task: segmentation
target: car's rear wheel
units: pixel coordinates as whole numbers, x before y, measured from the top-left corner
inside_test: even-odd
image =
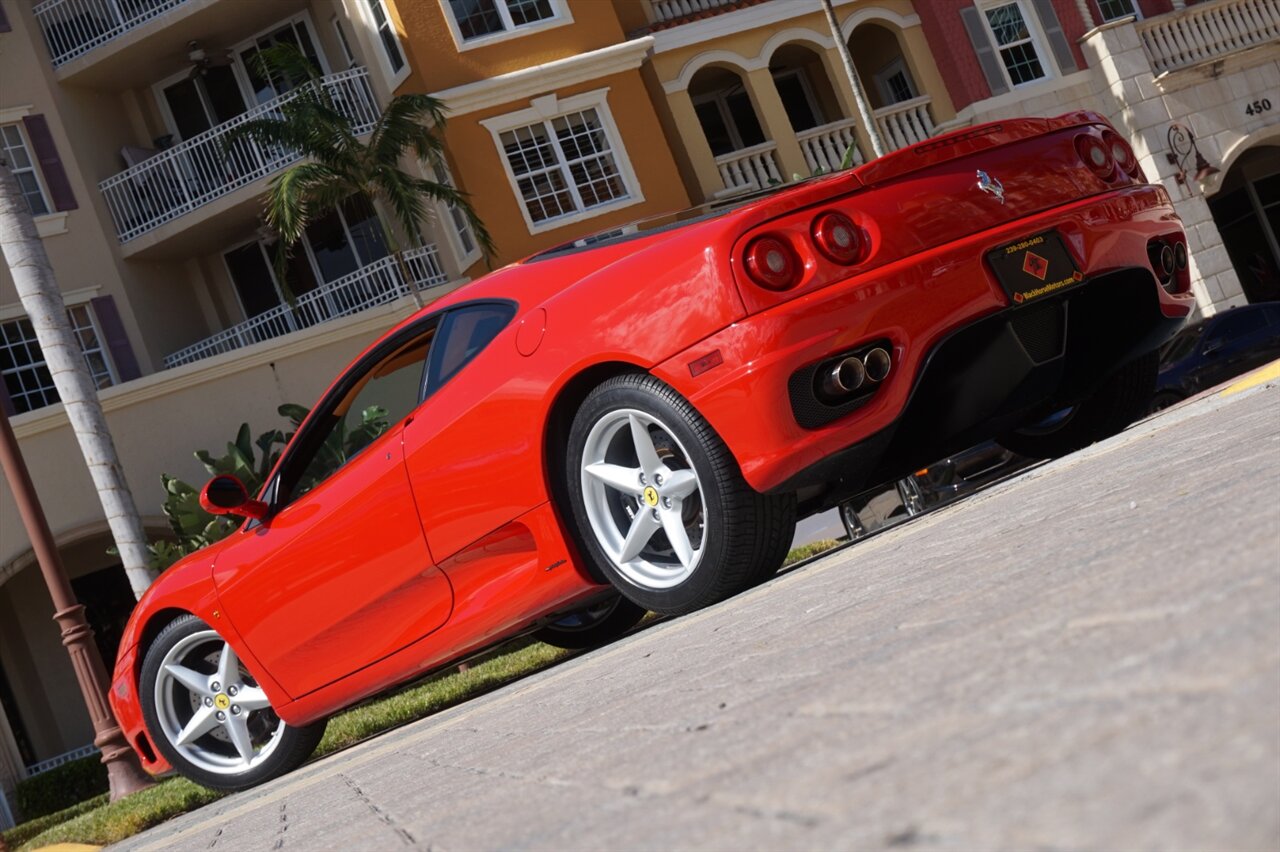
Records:
[[[1150,404],[1149,413],[1155,413],[1164,410],[1182,401],[1184,397],[1179,393],[1171,391],[1163,391],[1155,395]]]
[[[789,542],[795,526],[795,502],[791,496],[761,495],[746,483],[731,453],[701,415],[670,387],[650,375],[627,374],[607,381],[591,392],[576,414],[570,432],[566,471],[572,514],[583,550],[615,587],[638,606],[664,614],[682,614],[717,602],[765,578],[780,565],[781,540]]]
[[[1107,378],[1094,394],[1066,410],[1058,412],[1042,421],[1008,433],[998,439],[998,443],[1015,453],[1032,458],[1053,458],[1065,455],[1118,433],[1147,413],[1155,386],[1159,361],[1158,353],[1153,352],[1132,361]]]
[[[287,725],[272,710],[266,695],[226,641],[206,623],[190,614],[167,625],[148,649],[142,665],[139,692],[145,722],[158,749],[179,773],[205,786],[225,790],[246,789],[297,767],[311,754],[326,729],[324,721],[300,728]]]
[[[609,599],[562,618],[540,629],[533,634],[537,640],[556,647],[574,650],[594,648],[614,641],[622,637],[643,619],[648,611],[618,594]]]

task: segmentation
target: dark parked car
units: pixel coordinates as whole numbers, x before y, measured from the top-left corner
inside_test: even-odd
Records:
[[[1160,371],[1151,410],[1158,411],[1199,392],[1280,357],[1280,302],[1268,302],[1235,308],[1188,326],[1167,343],[1161,352]]]

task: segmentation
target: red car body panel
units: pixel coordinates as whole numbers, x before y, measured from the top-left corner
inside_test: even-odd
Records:
[[[1018,121],[967,130],[900,151],[855,170],[813,180],[679,227],[541,256],[503,268],[435,302],[388,337],[460,305],[497,300],[516,305],[515,317],[463,369],[402,421],[305,497],[167,571],[140,601],[125,631],[110,697],[118,719],[152,772],[168,768],[147,743],[136,691],[145,645],[175,613],[191,612],[219,630],[259,681],[281,718],[298,726],[588,603],[606,592],[582,562],[554,502],[559,468],[557,421],[587,378],[627,369],[651,372],[681,393],[714,427],[756,490],[783,489],[837,454],[887,436],[909,407],[932,353],[959,332],[1010,312],[1011,303],[986,258],[989,251],[1044,231],[1058,232],[1088,288],[1140,293],[1157,317],[1180,318],[1193,306],[1186,286],[1162,288],[1147,261],[1150,239],[1184,240],[1166,192],[1120,173],[1099,177],[1079,157],[1072,140],[1083,134],[1101,138],[1106,122],[1090,113]],[[894,370],[863,406],[819,425],[801,426],[788,403],[788,381],[800,369],[877,339],[891,344]],[[791,244],[802,264],[801,281],[783,293],[757,286],[743,269],[742,254],[749,241],[765,233]],[[842,267],[815,251],[809,233],[814,218],[831,209],[848,215],[861,230],[870,250],[855,265]],[[988,169],[1004,179],[1001,200],[976,190],[976,169]]]
[[[453,607],[453,595],[448,580],[434,564],[416,512],[404,464],[402,428],[392,428],[342,468],[345,475],[322,482],[305,499],[285,507],[265,525],[251,525],[233,535],[240,540],[218,558],[214,577],[222,607],[245,641],[290,697],[300,697],[350,674],[351,647],[360,647],[370,660],[380,659],[401,649],[443,625]],[[370,554],[363,543],[370,534],[378,539],[377,554]],[[364,495],[362,500],[350,500],[351,491]]]
[[[1144,184],[1055,208],[1052,213],[1007,223],[888,264],[756,314],[708,338],[652,369],[653,374],[670,384],[693,403],[734,452],[749,483],[758,490],[769,491],[828,454],[886,427],[901,412],[924,357],[935,343],[960,326],[1009,306],[1009,300],[984,264],[985,252],[1025,234],[1053,228],[1063,235],[1085,277],[1147,263],[1147,240],[1181,230],[1165,190]],[[787,381],[797,366],[881,337],[893,341],[895,372],[871,401],[857,412],[818,429],[806,429],[786,417],[741,417],[744,407],[760,410],[787,398]],[[1171,295],[1158,287],[1161,309],[1167,317],[1185,317],[1194,301],[1190,294]],[[717,350],[728,365],[692,378],[688,364]]]

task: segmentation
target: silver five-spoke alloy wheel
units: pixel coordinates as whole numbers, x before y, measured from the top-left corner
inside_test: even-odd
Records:
[[[621,575],[639,587],[654,590],[671,588],[687,580],[697,569],[703,555],[706,540],[705,507],[701,483],[686,450],[657,417],[643,411],[627,408],[608,412],[593,425],[586,438],[581,466],[581,485],[587,518],[598,543]]]
[[[155,708],[163,735],[179,754],[199,769],[219,775],[238,775],[253,769],[267,760],[278,745],[285,727],[272,710],[265,694],[242,667],[233,649],[214,630],[204,630],[184,637],[169,650],[161,663],[154,690]]]

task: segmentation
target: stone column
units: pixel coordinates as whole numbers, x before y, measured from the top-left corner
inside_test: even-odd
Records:
[[[766,67],[747,72],[746,85],[766,137],[775,142],[779,168],[784,182],[790,181],[797,175],[802,178],[810,177],[810,172],[777,90],[770,70]]]
[[[1208,316],[1241,301],[1243,291],[1203,194],[1193,177],[1188,176],[1185,185],[1177,182],[1175,165],[1168,163],[1168,132],[1173,121],[1187,123],[1189,117],[1171,110],[1172,100],[1166,100],[1151,68],[1134,25],[1130,23],[1099,29],[1083,42],[1083,49],[1099,81],[1097,93],[1102,110],[1117,128],[1132,144],[1148,180],[1162,184],[1169,193],[1187,235],[1192,286],[1200,312]]]
[[[720,175],[710,148],[687,89],[666,92],[668,104],[682,144],[693,168],[704,201],[709,200],[726,188]]]

